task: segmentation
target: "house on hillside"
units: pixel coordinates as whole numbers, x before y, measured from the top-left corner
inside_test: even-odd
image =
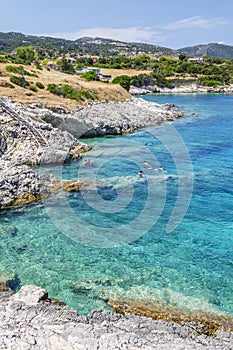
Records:
[[[188,60],[187,61],[191,63],[203,63],[203,61],[204,61],[202,57],[191,57],[193,58],[188,58]]]
[[[104,75],[100,74],[100,81],[105,82],[110,82],[111,78],[112,78],[111,75]]]
[[[100,73],[101,75],[100,68],[84,68],[80,70],[76,70],[76,73],[79,74],[84,74],[90,71],[94,71],[99,77]]]
[[[93,56],[91,57],[93,61],[93,63],[96,63],[98,61],[99,57],[97,56]]]

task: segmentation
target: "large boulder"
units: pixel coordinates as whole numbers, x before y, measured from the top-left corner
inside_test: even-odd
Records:
[[[42,288],[35,286],[30,285],[26,285],[22,287],[21,288],[16,294],[15,294],[10,297],[10,301],[15,302],[22,302],[27,305],[29,306],[31,305],[35,305],[41,301],[46,299],[48,298],[48,294],[47,291]]]
[[[50,175],[41,175],[35,172],[27,166],[23,165],[9,165],[1,170],[0,175],[0,208],[5,208],[29,203],[35,200],[45,198],[51,191],[54,185],[56,179]]]

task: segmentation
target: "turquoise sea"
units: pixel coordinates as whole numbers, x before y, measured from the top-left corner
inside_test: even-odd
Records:
[[[91,178],[99,180],[97,189],[91,184],[85,192],[73,192],[55,195],[45,202],[0,212],[0,273],[15,273],[19,277],[14,289],[26,284],[35,284],[47,289],[51,297],[62,299],[68,305],[75,308],[84,315],[94,308],[109,309],[106,300],[138,300],[151,303],[160,300],[177,307],[222,313],[233,315],[233,148],[233,96],[225,94],[197,94],[171,95],[155,94],[141,97],[147,100],[160,103],[174,103],[187,117],[120,137],[109,137],[84,140],[95,147],[81,162],[58,167],[37,170],[41,172],[53,172],[56,176],[66,178]],[[151,164],[152,170],[143,165],[144,160]],[[90,157],[90,164],[85,165],[83,160]],[[161,164],[165,171],[155,171]],[[143,170],[143,178],[138,176],[139,169]]]

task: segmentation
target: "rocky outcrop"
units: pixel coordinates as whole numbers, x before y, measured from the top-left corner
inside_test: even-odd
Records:
[[[93,185],[93,181],[87,179],[59,180],[52,175],[42,175],[37,173],[27,166],[23,165],[11,165],[7,164],[7,166],[1,169],[0,176],[0,209],[5,209],[24,205],[39,200],[44,199],[54,192],[62,190],[68,192],[88,188]],[[1,225],[0,227],[0,235],[1,233]]]
[[[133,95],[144,95],[150,93],[154,91],[154,87],[150,86],[146,87],[137,87],[132,85],[130,88],[129,93]]]
[[[124,102],[111,102],[93,103],[75,111],[67,111],[61,108],[49,109],[40,103],[29,106],[14,102],[5,98],[0,109],[0,125],[1,129],[0,138],[0,208],[7,208],[29,203],[35,200],[42,199],[54,191],[60,189],[69,191],[80,188],[80,183],[77,179],[71,183],[61,183],[52,176],[36,174],[28,165],[44,165],[64,163],[81,158],[81,154],[91,149],[91,146],[82,143],[77,138],[84,135],[91,136],[118,135],[167,121],[171,121],[183,115],[174,110],[174,106],[157,104],[134,98]]]
[[[229,330],[218,330],[213,337],[206,336],[193,329],[192,324],[183,325],[179,325],[173,322],[157,321],[144,317],[128,314],[123,315],[95,310],[90,314],[86,316],[78,316],[77,311],[48,298],[48,293],[44,289],[34,286],[24,286],[17,293],[4,298],[0,305],[0,339],[1,349],[7,349],[28,350],[32,349],[39,350],[59,350],[63,349],[71,350],[84,349],[88,350],[131,349],[145,349],[150,350],[154,349],[165,350],[171,349],[202,350],[215,349],[224,350],[231,349],[233,339],[232,334]]]
[[[64,188],[62,184],[52,176],[48,175],[41,175],[32,170],[28,165],[39,165],[62,164],[68,161],[81,158],[81,154],[91,149],[91,146],[85,144],[79,141],[72,135],[66,131],[61,131],[42,121],[38,121],[31,119],[28,115],[24,113],[23,120],[15,118],[3,110],[0,109],[0,179],[0,209],[27,204],[39,199],[43,199],[55,190]],[[10,107],[21,115],[19,109],[20,105],[9,100],[5,100]],[[46,145],[40,144],[38,138],[38,134],[45,140]],[[36,135],[32,130],[36,131]]]
[[[179,86],[171,87],[173,88],[160,87],[156,85],[151,85],[140,87],[131,86],[130,90],[128,91],[133,95],[140,95],[150,93],[203,93],[233,93],[233,84],[228,85],[211,87],[205,86],[201,86],[194,83],[190,84],[187,84]]]
[[[166,104],[164,105],[148,102],[142,99],[135,99],[122,103],[111,103],[91,105],[88,109],[87,107],[80,111],[78,117],[84,122],[87,127],[86,135],[89,136],[105,135],[110,134],[117,135],[130,132],[150,126],[159,124],[163,122],[174,120],[183,116],[182,114],[174,110],[174,106]]]
[[[80,154],[91,149],[91,147],[77,140],[74,136],[67,132],[55,128],[51,125],[42,121],[41,119],[36,120],[31,118],[29,113],[25,113],[25,107],[21,109],[21,105],[8,100],[7,103],[14,111],[19,111],[19,113],[23,118],[27,124],[24,124],[18,121],[5,112],[0,110],[0,119],[1,135],[5,135],[0,138],[2,154],[4,153],[2,160],[6,160],[13,164],[18,164],[37,165],[41,163],[46,164],[51,164],[62,163],[80,157]],[[28,125],[33,127],[38,132],[42,135],[47,145],[46,149],[38,143],[37,135],[35,135]]]
[[[167,93],[232,93],[233,91],[233,84],[224,86],[209,87],[207,86],[201,86],[194,84],[187,84],[189,85],[178,86],[171,89],[167,88],[164,88],[157,90],[158,92]]]
[[[182,117],[182,114],[175,111],[174,106],[169,105],[167,104],[163,105],[145,101],[144,99],[132,98],[134,99],[123,102],[95,102],[91,103],[86,106],[74,111],[66,111],[60,108],[58,109],[47,109],[41,104],[35,104],[29,107],[22,106],[20,107],[21,113],[30,116],[30,118],[40,123],[45,122],[64,132],[66,131],[76,137],[87,136],[93,136],[116,135],[134,131],[142,128],[158,124],[162,122],[169,121]]]
[[[0,174],[0,209],[31,203],[30,202],[44,198],[51,193],[55,186],[56,180],[53,176],[47,175],[41,175],[31,170],[29,166],[12,164],[8,162],[4,163],[0,160],[0,164],[3,164]]]

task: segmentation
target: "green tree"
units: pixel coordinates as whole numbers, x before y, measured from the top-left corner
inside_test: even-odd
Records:
[[[171,84],[169,80],[167,80],[163,74],[159,72],[153,71],[151,75],[156,79],[156,84],[160,87],[171,87]]]
[[[91,70],[87,72],[82,75],[83,78],[87,81],[98,81],[100,80],[98,74],[94,71]]]
[[[16,59],[18,59],[30,64],[31,63],[36,59],[36,54],[35,50],[31,47],[18,47],[16,50]]]
[[[129,76],[125,75],[120,75],[122,76],[118,76],[113,79],[112,83],[115,84],[120,84],[122,87],[128,91],[129,91],[130,87],[131,80]]]
[[[62,57],[62,59],[57,61],[58,66],[60,67],[61,71],[67,73],[74,74],[75,72],[74,68],[71,62],[64,57]]]
[[[187,61],[188,57],[185,53],[181,53],[180,55],[179,53],[179,60],[183,61]]]

